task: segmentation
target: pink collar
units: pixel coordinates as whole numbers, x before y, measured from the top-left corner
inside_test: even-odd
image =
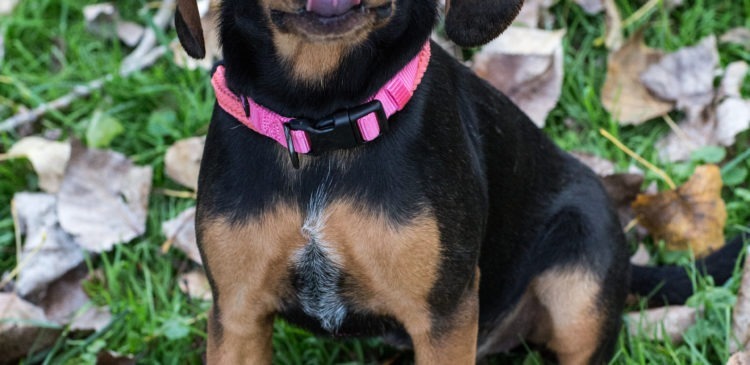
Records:
[[[294,163],[297,153],[316,153],[326,147],[337,146],[344,148],[373,140],[388,128],[387,118],[399,111],[407,104],[422,79],[430,58],[430,42],[427,41],[418,55],[413,59],[362,106],[336,113],[328,118],[323,118],[322,122],[327,122],[327,126],[321,127],[319,122],[313,126],[309,121],[282,116],[256,103],[247,97],[235,95],[226,85],[224,66],[219,66],[213,74],[212,81],[219,106],[250,129],[273,139],[289,149]],[[349,124],[352,132],[344,131],[344,135],[348,134],[350,140],[352,134],[357,143],[350,146],[340,146],[341,131],[329,132],[343,124]],[[357,128],[353,128],[355,120]]]

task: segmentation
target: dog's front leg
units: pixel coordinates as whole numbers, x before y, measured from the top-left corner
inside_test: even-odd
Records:
[[[479,310],[477,290],[467,294],[451,318],[447,318],[445,323],[433,320],[430,331],[417,331],[410,333],[414,346],[416,365],[446,364],[467,365],[476,363],[476,356]]]
[[[208,338],[206,359],[208,365],[239,364],[270,364],[272,360],[272,349],[273,315],[267,315],[263,316],[253,315],[242,320],[241,325],[231,324],[221,320],[221,311],[211,310],[208,322]]]

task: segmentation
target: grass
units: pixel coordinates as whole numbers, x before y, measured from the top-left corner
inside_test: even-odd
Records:
[[[102,255],[86,259],[91,271],[101,271],[100,279],[87,283],[87,290],[97,304],[110,306],[115,319],[105,330],[80,338],[60,338],[52,351],[31,354],[21,363],[70,364],[94,363],[96,353],[102,348],[135,355],[141,364],[199,364],[205,344],[205,313],[209,304],[189,298],[179,291],[176,276],[192,267],[184,255],[174,250],[164,255],[158,249],[164,240],[160,224],[195,202],[153,193],[150,200],[147,234]],[[154,166],[154,187],[180,189],[164,175],[163,157],[167,147],[180,138],[204,134],[214,100],[206,72],[178,69],[166,57],[147,71],[109,82],[104,89],[60,112],[51,113],[24,132],[28,133],[56,133],[64,137],[84,138],[93,113],[99,111],[125,125],[125,132],[111,142],[110,148],[131,156],[138,164]],[[120,61],[128,51],[117,42],[100,39],[86,31],[81,12],[86,0],[23,0],[12,16],[0,18],[0,33],[5,35],[6,58],[0,65],[0,119],[67,93],[73,86],[117,71]],[[593,44],[605,32],[603,15],[589,16],[570,0],[562,0],[552,8],[556,28],[566,28],[565,76],[561,101],[550,115],[545,132],[564,148],[587,151],[613,160],[622,171],[635,162],[598,135],[598,128],[605,128],[644,157],[664,168],[679,183],[686,181],[697,164],[713,158],[704,156],[687,163],[669,164],[659,161],[653,142],[669,130],[659,119],[636,127],[619,127],[603,108],[598,95],[604,80],[607,51]],[[687,332],[684,344],[649,341],[621,334],[613,364],[717,364],[726,361],[731,314],[739,279],[737,275],[725,285],[716,287],[709,278],[696,278],[697,292],[689,304],[706,308],[698,323]],[[626,30],[628,35],[645,26],[649,46],[671,50],[693,44],[706,35],[720,35],[733,27],[750,26],[750,0],[685,0],[682,7],[671,10],[661,4]],[[374,340],[336,342],[309,336],[305,332],[278,321],[274,337],[276,364],[309,364],[370,363],[393,356],[395,352]],[[750,133],[744,132],[720,160],[725,178],[735,179],[723,192],[728,211],[727,236],[735,235],[750,222],[750,158],[746,152],[750,146]],[[8,271],[16,265],[14,235],[9,203],[15,192],[38,189],[36,177],[25,160],[0,162],[0,271]],[[490,363],[542,364],[541,356],[532,350],[522,350],[493,358]],[[750,51],[738,46],[720,44],[721,65],[738,60],[750,61]],[[147,2],[137,0],[120,9],[124,18],[144,23],[149,19],[140,9]],[[642,5],[643,1],[617,0],[624,17],[628,17]],[[16,132],[0,133],[0,152],[6,151],[19,137]],[[647,183],[655,181],[665,187],[654,174],[646,173]],[[173,34],[161,34],[162,41],[170,40]],[[688,262],[682,254],[676,261]],[[747,80],[742,90],[750,91]]]

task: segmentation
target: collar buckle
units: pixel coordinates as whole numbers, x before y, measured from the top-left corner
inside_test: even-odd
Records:
[[[291,120],[283,124],[287,147],[294,168],[299,168],[299,157],[294,147],[291,131],[305,131],[309,139],[311,148],[310,154],[315,155],[331,150],[352,148],[365,143],[357,121],[369,114],[374,113],[380,129],[380,135],[388,131],[388,119],[382,105],[379,100],[373,100],[369,102],[356,107],[339,111],[318,120],[313,120],[301,118]]]

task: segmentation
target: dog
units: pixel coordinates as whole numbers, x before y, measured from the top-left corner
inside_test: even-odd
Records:
[[[209,126],[199,179],[196,224],[200,250],[214,297],[208,323],[207,360],[208,364],[260,364],[272,362],[272,325],[277,316],[314,333],[338,336],[380,336],[394,346],[413,348],[416,364],[469,364],[527,341],[548,348],[560,364],[603,364],[612,356],[621,325],[621,317],[629,282],[628,252],[618,220],[597,175],[551,142],[511,101],[429,40],[441,6],[436,0],[223,0],[218,17],[224,60],[212,76],[218,100]],[[479,46],[498,36],[517,15],[523,0],[449,0],[445,5],[445,30],[450,39],[462,47]],[[205,52],[199,14],[194,0],[179,0],[175,22],[179,38],[188,54],[199,59]]]

